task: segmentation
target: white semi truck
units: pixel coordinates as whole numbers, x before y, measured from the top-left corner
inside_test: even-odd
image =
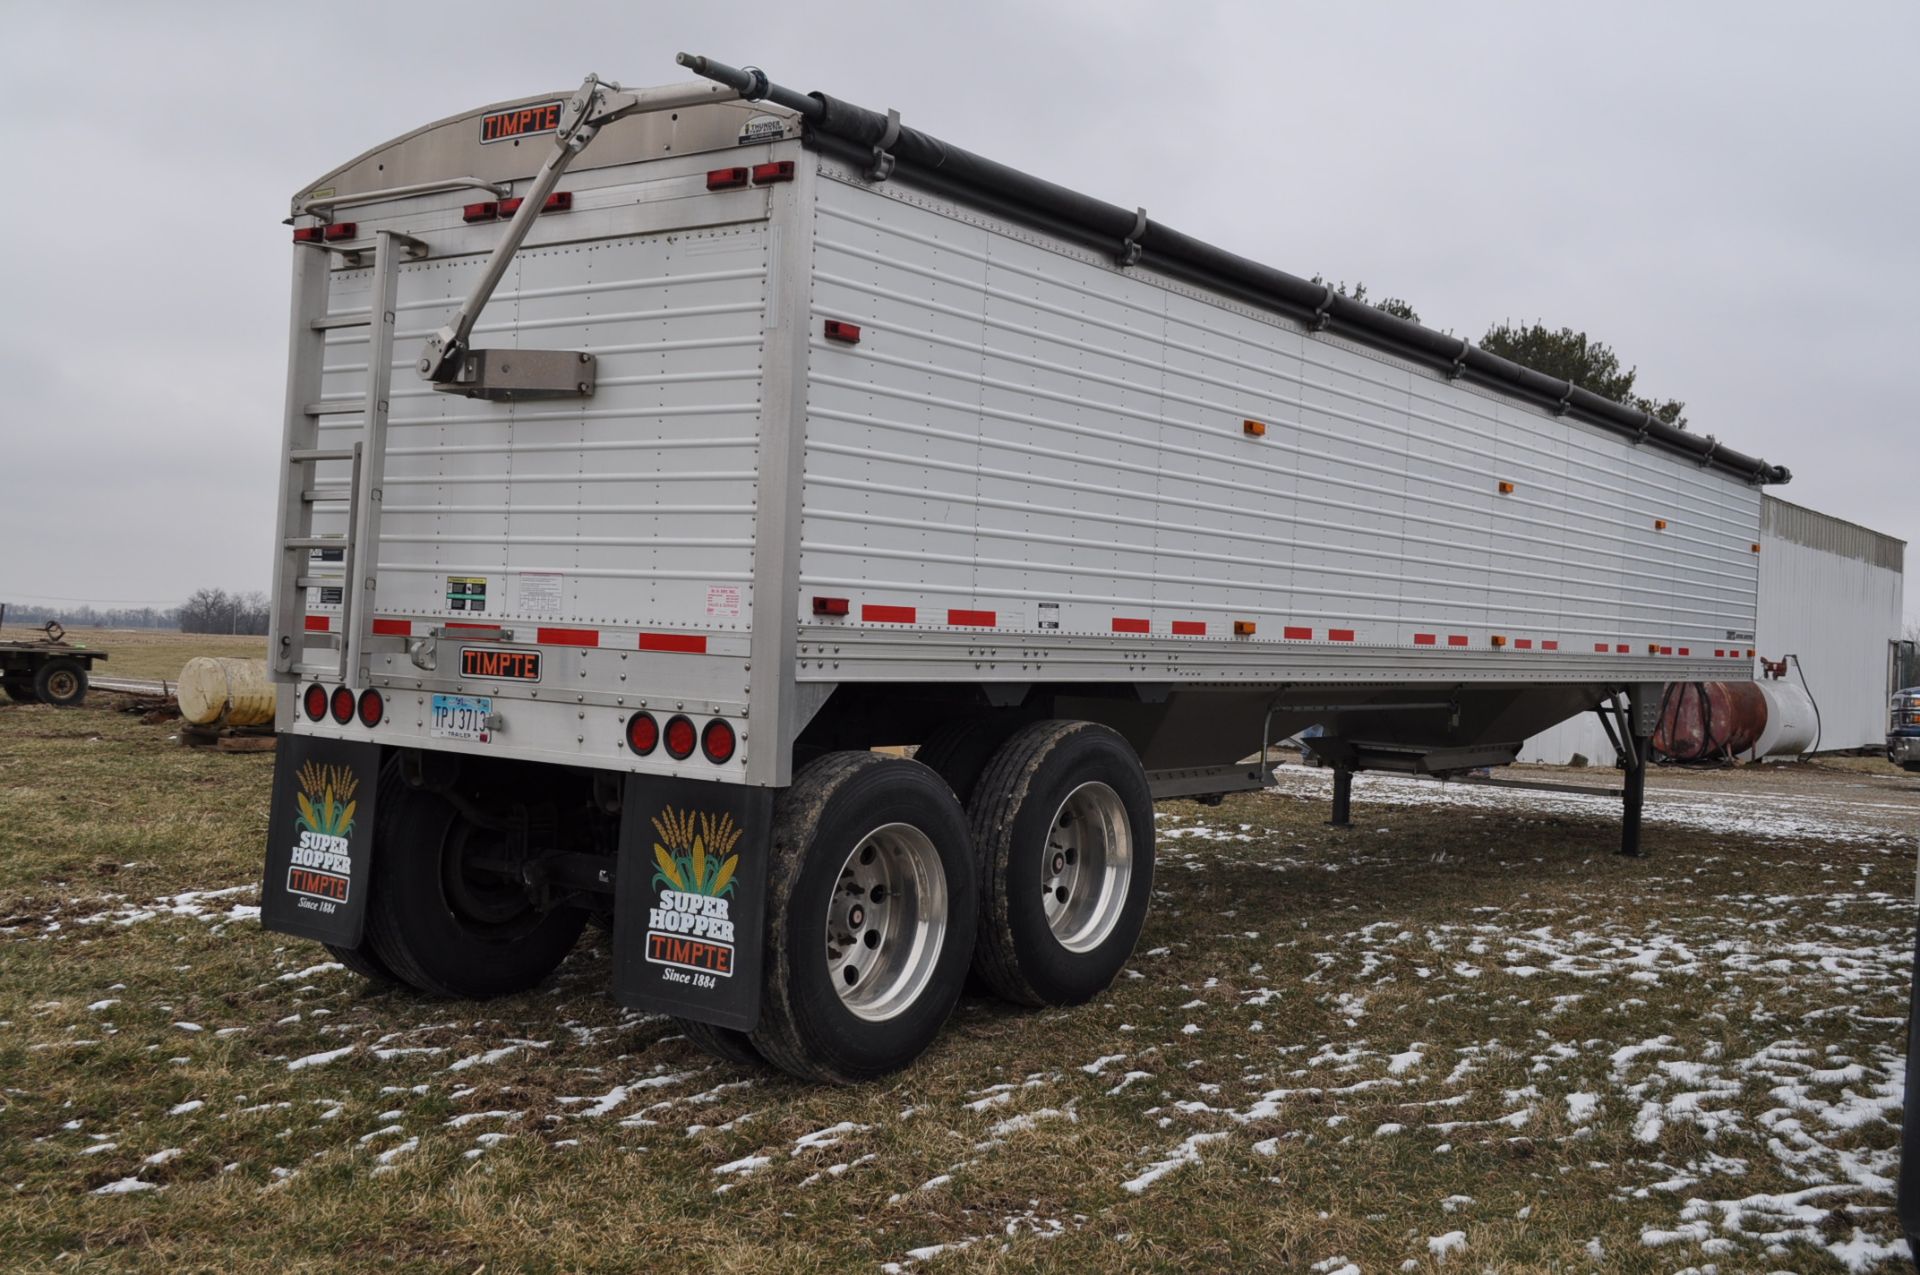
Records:
[[[854,1081],[904,1066],[933,1040],[971,969],[998,994],[1024,1004],[1076,1004],[1101,992],[1131,953],[1151,895],[1154,801],[1270,784],[1267,746],[1316,725],[1342,823],[1357,769],[1444,775],[1511,761],[1524,738],[1577,712],[1601,712],[1628,763],[1623,849],[1637,848],[1641,778],[1660,683],[1750,678],[1760,489],[1786,471],[1102,202],[976,156],[877,113],[684,54],[694,82],[632,92],[590,76],[578,90],[501,103],[420,127],[337,168],[293,199],[293,303],[271,654],[281,735],[265,884],[265,924],[327,943],[353,969],[443,996],[484,997],[533,987],[563,959],[592,915],[611,924],[616,997],[681,1019],[703,1047],[824,1081]]]

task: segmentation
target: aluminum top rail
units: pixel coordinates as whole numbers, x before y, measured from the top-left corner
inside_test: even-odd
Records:
[[[818,92],[803,94],[775,84],[759,68],[738,68],[683,52],[676,61],[695,73],[736,90],[743,100],[767,100],[803,116],[810,144],[863,164],[871,181],[891,177],[964,197],[1009,217],[1111,253],[1122,266],[1143,264],[1307,322],[1314,331],[1328,330],[1445,372],[1491,385],[1639,442],[1647,442],[1758,484],[1789,482],[1790,470],[1722,446],[1716,439],[1670,426],[1651,414],[1480,349],[1464,339],[1395,317],[1317,283],[1217,248],[1148,218],[1143,209],[1127,210],[993,161],[901,124],[897,112],[877,113]]]

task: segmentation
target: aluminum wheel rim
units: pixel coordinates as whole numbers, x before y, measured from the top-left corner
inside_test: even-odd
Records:
[[[1112,934],[1125,907],[1134,864],[1132,829],[1125,806],[1116,791],[1103,782],[1085,782],[1069,794],[1056,813],[1047,838],[1041,870],[1042,905],[1053,936],[1068,951],[1082,953],[1095,949]]]
[[[862,837],[842,865],[827,908],[825,943],[828,978],[846,1008],[867,1021],[882,1021],[897,1016],[917,1001],[931,980],[946,936],[949,909],[946,882],[938,851],[926,833],[910,824],[893,822]]]

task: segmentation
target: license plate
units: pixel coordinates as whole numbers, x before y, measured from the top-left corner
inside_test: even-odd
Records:
[[[490,736],[488,721],[492,711],[492,698],[442,694],[434,694],[432,698],[432,722],[430,732],[432,737],[488,742]]]

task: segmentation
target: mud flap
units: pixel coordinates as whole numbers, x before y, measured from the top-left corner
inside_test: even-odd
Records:
[[[261,923],[269,930],[353,949],[362,939],[370,874],[381,751],[377,744],[282,734],[277,746],[261,903]]]
[[[621,1005],[746,1031],[753,1030],[759,1013],[772,790],[738,785],[632,775],[625,783],[616,874],[613,995]]]

